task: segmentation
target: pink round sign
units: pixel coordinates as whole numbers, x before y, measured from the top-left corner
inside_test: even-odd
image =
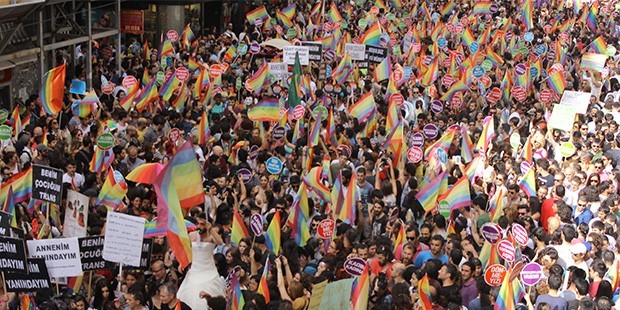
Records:
[[[507,240],[503,240],[498,243],[497,248],[500,257],[509,262],[514,262],[515,258],[515,248],[511,242]]]

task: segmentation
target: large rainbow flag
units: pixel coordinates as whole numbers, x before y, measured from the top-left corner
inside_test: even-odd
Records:
[[[376,110],[376,106],[375,102],[374,97],[371,91],[369,91],[358,100],[354,105],[350,106],[348,111],[350,115],[357,118],[359,123],[362,123],[368,119]]]
[[[265,244],[274,254],[279,255],[280,251],[281,243],[281,230],[280,215],[279,211],[276,211],[269,225],[265,235]]]
[[[248,109],[247,113],[250,120],[257,121],[270,121],[277,122],[280,117],[279,104],[279,100],[274,97],[269,97],[271,98],[266,98],[257,103],[256,105]]]
[[[13,198],[15,203],[19,203],[26,202],[32,197],[32,184],[33,180],[32,175],[32,167],[31,167],[18,173],[12,176],[12,178],[2,184],[0,191],[0,202],[6,201],[8,194],[9,188],[13,187],[12,188],[13,192]]]
[[[41,104],[46,114],[55,114],[62,111],[66,71],[66,64],[63,64],[50,70],[44,74],[39,95],[41,102]]]

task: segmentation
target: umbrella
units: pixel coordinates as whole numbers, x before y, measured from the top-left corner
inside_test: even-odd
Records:
[[[272,39],[262,43],[261,46],[268,46],[276,48],[280,50],[282,50],[284,46],[292,46],[293,44],[288,41],[281,39]]]
[[[153,220],[146,223],[145,226],[144,238],[150,238],[164,236],[166,235],[166,230],[165,228],[161,229],[157,229],[157,225],[156,220]],[[195,231],[198,227],[193,223],[187,220],[185,220],[185,225],[188,231]]]

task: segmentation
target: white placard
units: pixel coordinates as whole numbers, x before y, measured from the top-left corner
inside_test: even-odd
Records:
[[[87,232],[87,221],[88,213],[89,197],[72,190],[68,190],[67,195],[66,204],[65,219],[63,229],[63,235],[66,237],[85,237]]]
[[[59,238],[55,239],[30,240],[26,242],[28,247],[30,257],[35,258],[44,258],[48,269],[50,277],[54,278],[59,277],[81,276],[83,272],[80,257],[80,252],[77,238]]]
[[[289,65],[294,65],[295,61],[296,53],[299,53],[300,64],[307,66],[309,63],[309,47],[305,46],[283,46],[283,62]]]
[[[346,43],[345,46],[345,53],[349,53],[351,57],[351,60],[364,61],[366,56],[366,46],[363,44],[358,44]]]
[[[273,75],[274,77],[275,78],[279,80],[283,80],[287,78],[288,76],[288,66],[286,63],[282,62],[278,62],[276,63],[268,63],[269,73]]]
[[[105,260],[132,266],[140,266],[141,251],[142,247],[145,225],[145,219],[140,217],[128,215],[116,212],[108,212],[106,224],[104,244],[102,255]]]
[[[558,129],[570,132],[572,130],[576,114],[575,107],[573,106],[563,105],[559,104],[555,104],[551,115],[549,119],[548,126],[554,129]]]
[[[561,99],[560,104],[565,105],[574,106],[576,113],[581,114],[587,114],[590,101],[591,93],[571,91],[565,90],[563,94]]]

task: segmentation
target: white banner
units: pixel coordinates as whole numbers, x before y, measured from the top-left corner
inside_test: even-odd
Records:
[[[44,258],[51,278],[61,277],[82,276],[82,268],[79,247],[77,238],[58,238],[54,239],[31,240],[27,241],[28,248],[30,257],[37,258]]]
[[[68,190],[67,195],[66,204],[65,219],[63,229],[63,236],[68,237],[85,237],[87,232],[87,221],[88,213],[89,197],[72,190]]]
[[[365,61],[366,57],[366,46],[363,44],[358,44],[346,43],[345,46],[345,53],[349,53],[351,57],[351,60],[364,61]]]
[[[142,247],[145,225],[145,219],[138,217],[110,211],[107,217],[105,232],[104,237],[103,258],[108,261],[120,263],[132,266],[140,266],[141,251]]]
[[[289,65],[294,65],[295,61],[296,53],[299,53],[300,64],[306,66],[309,64],[309,47],[305,46],[283,46],[283,62]]]
[[[575,109],[576,113],[581,114],[587,114],[590,101],[591,93],[571,91],[565,90],[563,94],[561,99],[560,104],[564,105],[573,106]]]
[[[282,62],[278,62],[276,63],[268,63],[269,73],[273,75],[274,77],[275,78],[279,80],[283,80],[287,79],[288,75],[288,67],[286,63]]]

